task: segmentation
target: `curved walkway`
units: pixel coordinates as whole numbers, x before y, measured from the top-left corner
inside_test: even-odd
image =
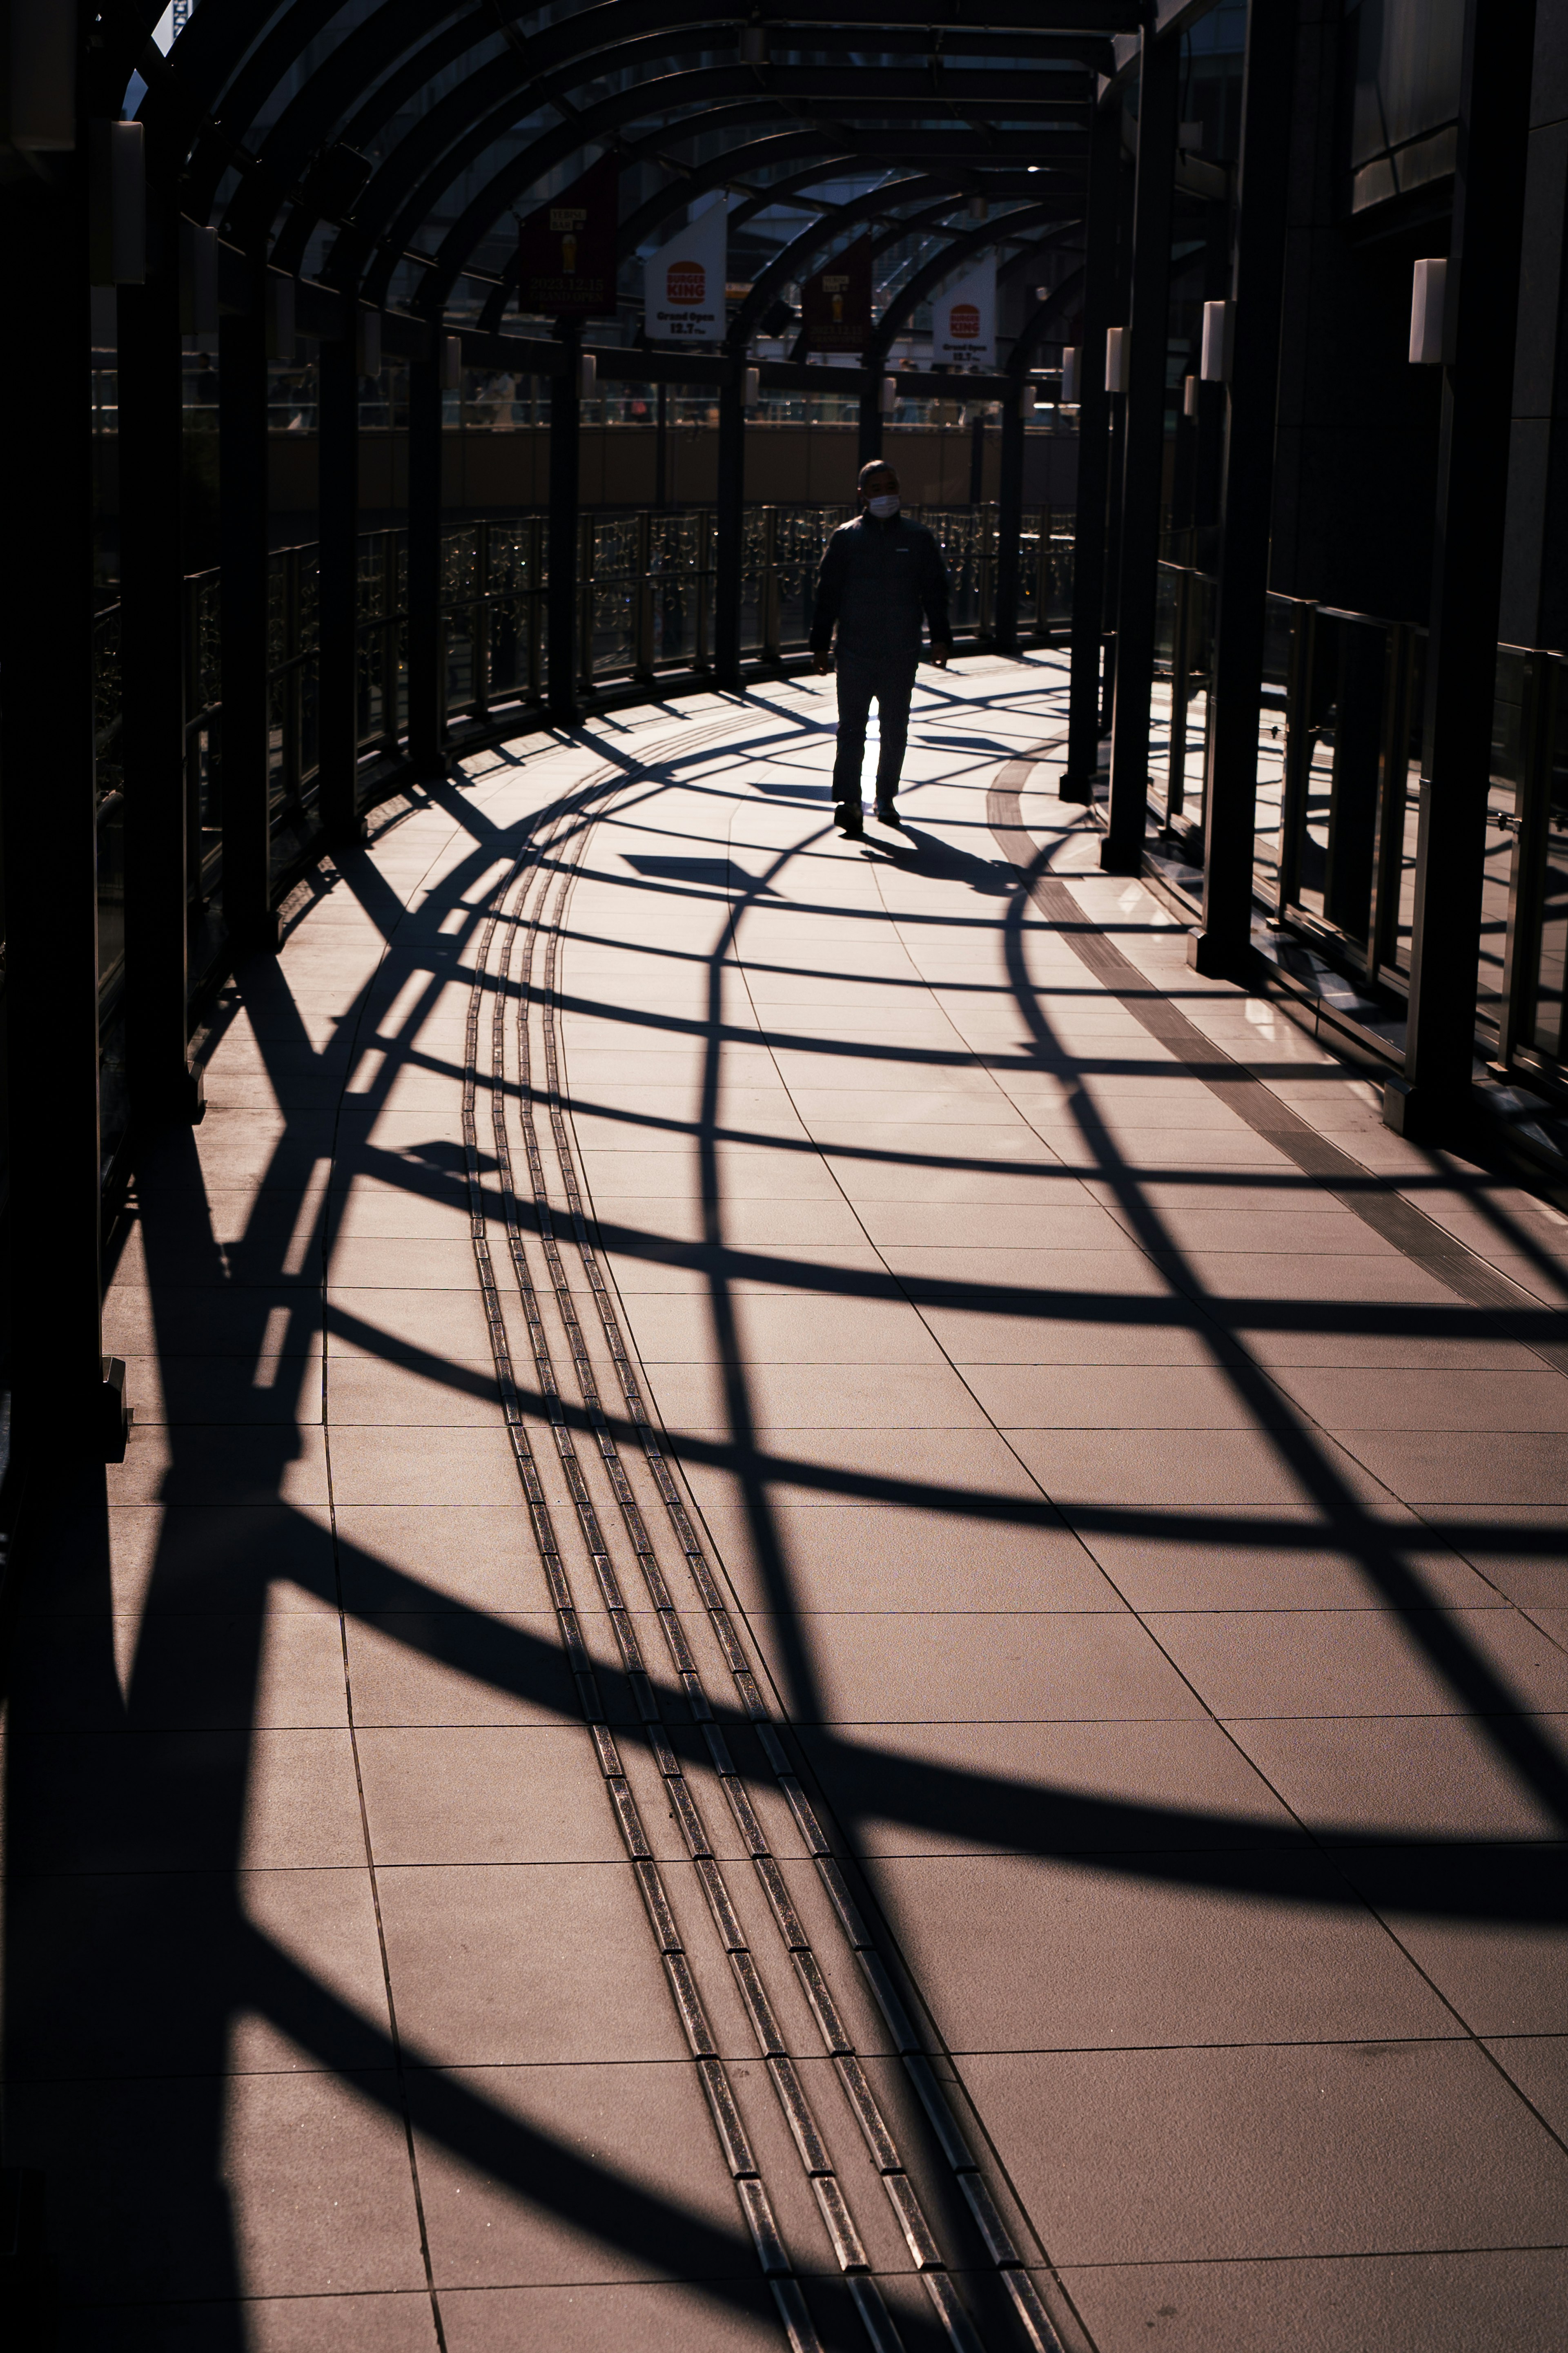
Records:
[[[1187,971],[1183,931],[1139,883],[1101,877],[1089,821],[1046,792],[1064,675],[1047,659],[921,673],[901,832],[845,844],[829,826],[830,681],[800,681],[521,741],[378,816],[373,843],[296,897],[281,957],[242,973],[215,1025],[205,1123],[145,1172],[109,1296],[106,1345],[131,1358],[133,1443],[31,1570],[10,1704],[6,2163],[44,2168],[69,2348],[1546,2348],[1568,2292],[1568,1982],[1562,1935],[1568,1693],[1568,1219],[1382,1128],[1371,1087],[1266,1005]]]

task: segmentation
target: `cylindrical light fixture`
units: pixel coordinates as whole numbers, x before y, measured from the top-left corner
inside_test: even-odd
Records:
[[[897,378],[893,375],[886,374],[881,379],[879,400],[879,409],[882,416],[891,415],[896,407],[898,396]]]
[[[596,393],[596,355],[589,353],[580,354],[578,388],[580,399],[589,399],[595,397]]]
[[[1233,332],[1233,306],[1228,301],[1210,301],[1204,304],[1201,365],[1201,378],[1206,382],[1226,383],[1230,380]]]
[[[1184,381],[1183,408],[1184,417],[1195,419],[1198,414],[1198,378],[1189,372]]]
[[[89,153],[90,282],[102,286],[144,283],[146,259],[146,200],[143,128],[138,121],[98,121],[91,125]]]
[[[459,336],[448,334],[440,338],[437,355],[440,388],[445,394],[460,390],[462,375],[461,343]]]
[[[1063,351],[1059,403],[1062,406],[1076,407],[1079,402],[1079,376],[1080,356],[1079,346],[1067,346]]]
[[[1037,402],[1037,388],[1033,381],[1026,381],[1018,387],[1018,414],[1023,420],[1028,421],[1034,417]]]
[[[1412,364],[1440,364],[1446,357],[1446,335],[1447,259],[1416,259],[1414,270],[1408,357]]]
[[[762,24],[753,22],[742,27],[740,37],[739,52],[742,62],[753,67],[764,66],[769,61],[768,29]]]
[[[374,378],[381,375],[383,364],[382,333],[382,312],[378,310],[363,310],[358,312],[356,322],[356,369],[361,375]]]
[[[743,402],[746,408],[752,409],[759,406],[761,390],[760,367],[749,364],[744,371]]]
[[[181,301],[183,331],[201,337],[216,333],[219,325],[217,233],[216,228],[182,222],[182,247]]]
[[[71,152],[76,146],[76,91],[78,12],[67,0],[8,0],[8,67],[4,78],[4,134],[11,146],[22,153]]]
[[[266,281],[266,340],[268,359],[274,364],[290,366],[296,363],[296,282],[293,277],[268,271]]]
[[[971,196],[968,203],[968,215],[971,219],[977,222],[984,222],[988,217],[988,199],[983,195],[977,194]]]
[[[1105,389],[1109,394],[1122,395],[1127,392],[1130,365],[1130,340],[1128,329],[1122,325],[1107,330],[1106,342]]]

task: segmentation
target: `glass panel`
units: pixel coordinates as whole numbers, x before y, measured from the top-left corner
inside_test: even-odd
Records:
[[[1404,701],[1404,744],[1395,754],[1395,775],[1392,781],[1388,823],[1398,827],[1397,884],[1393,957],[1394,966],[1408,975],[1413,935],[1416,858],[1421,786],[1420,771],[1425,694],[1426,631],[1412,632],[1406,657]]]
[[[1531,1041],[1539,1051],[1557,1062],[1568,1061],[1568,1029],[1565,1024],[1565,968],[1568,965],[1568,668],[1558,659],[1552,663],[1550,715],[1552,733],[1539,947]]]
[[[1279,865],[1288,718],[1286,704],[1296,608],[1289,599],[1270,594],[1266,601],[1263,697],[1260,717],[1254,849],[1254,889],[1267,904],[1279,906]]]
[[[1529,680],[1529,656],[1515,648],[1499,649],[1495,684],[1485,844],[1483,849],[1481,923],[1478,973],[1478,1013],[1493,1023],[1500,1019],[1510,913],[1510,890],[1522,797],[1526,701]]]

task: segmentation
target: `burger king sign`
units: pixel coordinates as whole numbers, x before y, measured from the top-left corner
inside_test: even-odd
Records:
[[[988,261],[932,303],[932,360],[947,364],[994,365],[995,273],[994,261]]]
[[[645,262],[645,336],[650,343],[703,343],[721,341],[726,328],[725,281],[727,258],[727,206],[722,196]]]

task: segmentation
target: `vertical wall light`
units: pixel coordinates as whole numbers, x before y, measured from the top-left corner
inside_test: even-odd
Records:
[[[1233,306],[1228,301],[1210,301],[1204,304],[1201,367],[1202,381],[1228,384],[1231,375],[1233,332]]]
[[[1108,328],[1106,341],[1105,387],[1108,394],[1121,395],[1127,392],[1130,370],[1130,345],[1129,330],[1123,326]]]
[[[182,256],[181,284],[182,331],[198,336],[212,336],[217,332],[219,322],[217,230],[181,222]]]
[[[90,130],[90,277],[94,285],[139,285],[145,281],[146,239],[146,201],[143,129],[139,121],[95,121]]]
[[[1195,418],[1198,414],[1198,377],[1189,373],[1184,381],[1183,413],[1186,418]]]
[[[1026,381],[1019,386],[1017,404],[1019,417],[1026,422],[1034,417],[1037,403],[1037,387],[1032,381]]]
[[[1077,407],[1079,404],[1079,375],[1080,358],[1079,346],[1068,346],[1063,349],[1059,404],[1064,407]]]
[[[3,121],[5,140],[23,154],[70,152],[76,145],[75,94],[78,13],[72,0],[8,0]]]
[[[458,335],[444,335],[439,339],[438,360],[440,390],[445,394],[460,390],[462,378],[461,341]]]
[[[1408,357],[1412,364],[1441,364],[1446,357],[1446,337],[1447,259],[1425,259],[1416,260],[1414,268]]]
[[[297,355],[296,322],[296,280],[291,277],[268,271],[267,281],[267,357],[273,364],[288,366],[295,365]]]
[[[580,399],[591,399],[596,396],[596,355],[590,353],[580,354],[578,391]],[[460,380],[460,343],[458,337],[447,337],[447,343],[458,353],[457,367],[450,381],[444,387],[448,390],[456,389]]]
[[[887,416],[893,414],[896,408],[898,396],[897,378],[889,375],[882,376],[879,397],[879,410],[882,415]]]

